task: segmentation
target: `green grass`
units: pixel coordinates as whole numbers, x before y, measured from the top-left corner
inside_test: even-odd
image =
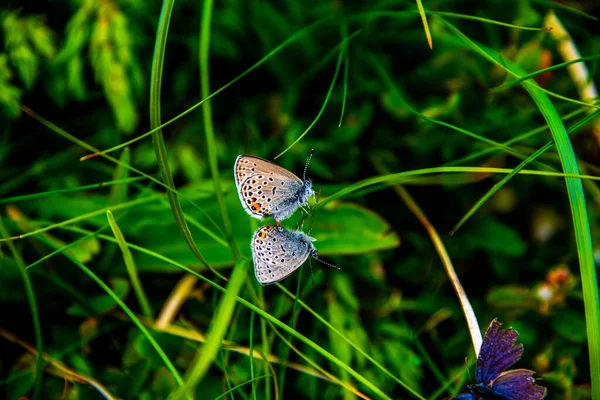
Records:
[[[0,327],[0,398],[247,399],[313,398],[436,399],[454,395],[470,382],[485,327],[494,318],[518,330],[525,355],[513,368],[531,368],[552,399],[600,398],[600,304],[596,271],[600,210],[598,151],[600,125],[598,101],[582,100],[566,68],[583,62],[596,82],[599,77],[597,46],[600,30],[587,2],[575,2],[567,6],[543,0],[479,3],[400,0],[364,3],[275,1],[181,2],[56,2],[52,9],[0,7],[0,116],[0,305],[5,311]],[[233,162],[240,153],[267,158],[300,176],[309,149],[316,149],[307,173],[320,197],[310,203],[312,234],[321,259],[340,267],[340,271],[314,261],[275,285],[262,287],[254,277],[250,239],[258,227],[275,222],[252,220],[241,207],[233,180]],[[582,55],[564,60],[543,21],[550,11],[556,12]],[[281,225],[294,230],[301,221],[300,209]]]

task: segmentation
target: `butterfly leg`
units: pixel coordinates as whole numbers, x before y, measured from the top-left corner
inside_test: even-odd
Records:
[[[303,230],[304,222],[307,216],[308,215],[302,214],[301,218],[296,227],[296,230]]]

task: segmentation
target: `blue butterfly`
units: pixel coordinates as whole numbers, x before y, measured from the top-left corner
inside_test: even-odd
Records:
[[[512,400],[537,400],[545,397],[547,389],[534,383],[535,381],[533,377],[534,371],[523,369],[507,370],[521,358],[523,351],[523,344],[516,345],[518,334],[515,330],[511,329],[504,330],[495,318],[486,331],[476,365],[476,384],[470,385],[452,399],[459,400],[489,400],[493,399]]]

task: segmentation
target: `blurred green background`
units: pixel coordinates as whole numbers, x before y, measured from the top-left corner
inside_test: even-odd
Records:
[[[176,392],[180,382],[193,382],[197,399],[308,398],[445,398],[472,382],[475,355],[462,309],[428,229],[432,226],[440,236],[484,332],[493,317],[518,330],[526,351],[516,367],[532,369],[552,399],[583,399],[592,397],[590,355],[599,351],[599,339],[586,337],[586,316],[599,315],[594,265],[580,262],[596,253],[576,245],[588,229],[596,243],[600,193],[594,180],[584,180],[585,199],[568,195],[564,177],[547,175],[548,171],[564,171],[555,146],[525,167],[540,174],[513,176],[452,235],[448,233],[505,174],[554,138],[542,113],[554,113],[568,130],[581,174],[599,175],[600,121],[582,89],[599,76],[598,4],[586,1],[424,1],[427,29],[414,1],[219,1],[61,0],[41,2],[4,0],[0,8],[0,238],[30,233],[25,238],[0,241],[0,398],[87,399],[163,399]],[[275,162],[300,176],[309,150],[316,149],[308,171],[323,203],[315,210],[312,235],[321,258],[342,268],[338,271],[312,260],[315,286],[306,265],[278,286],[260,287],[253,274],[249,241],[261,224],[243,212],[233,181],[233,163],[240,153],[272,159],[287,149]],[[560,66],[532,77],[549,95],[555,110],[541,107],[507,69],[526,74],[586,56],[587,76]],[[156,134],[142,138],[103,157],[79,158],[135,139],[159,125],[181,116],[163,127],[164,148]],[[584,214],[583,230],[573,225],[572,207]],[[164,186],[171,175],[178,194],[169,199]],[[410,204],[420,207],[431,225],[419,221]],[[282,225],[294,229],[300,218],[299,211]],[[180,200],[184,218],[173,218],[176,199]],[[580,54],[561,52],[565,43],[576,47]],[[203,280],[181,270],[182,265],[202,275]],[[498,175],[480,167],[509,169]],[[191,236],[202,259],[190,251]],[[234,294],[254,305],[236,304]],[[297,335],[283,329],[277,322],[295,328]],[[212,284],[228,288],[229,299]],[[192,236],[181,235],[185,220]],[[210,102],[197,103],[219,89]]]

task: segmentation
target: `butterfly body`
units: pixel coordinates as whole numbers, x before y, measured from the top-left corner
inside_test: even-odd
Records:
[[[523,351],[523,344],[516,344],[518,333],[512,329],[504,330],[495,318],[490,324],[485,334],[476,365],[476,378],[477,384],[469,385],[453,399],[460,400],[538,400],[544,398],[546,394],[546,388],[535,384],[534,371],[523,369],[507,370],[521,358]]]
[[[258,219],[263,219],[270,216],[279,222],[289,217],[298,208],[307,204],[310,197],[315,193],[310,179],[301,179],[291,172],[267,160],[258,157],[247,155],[240,155],[236,160],[234,168],[236,186],[238,194],[244,208],[248,214]]]
[[[251,244],[256,277],[259,282],[264,285],[268,285],[281,281],[298,269],[310,256],[318,258],[318,253],[312,243],[315,239],[299,231],[292,231],[280,226],[271,226],[267,225],[258,229],[255,233]]]

